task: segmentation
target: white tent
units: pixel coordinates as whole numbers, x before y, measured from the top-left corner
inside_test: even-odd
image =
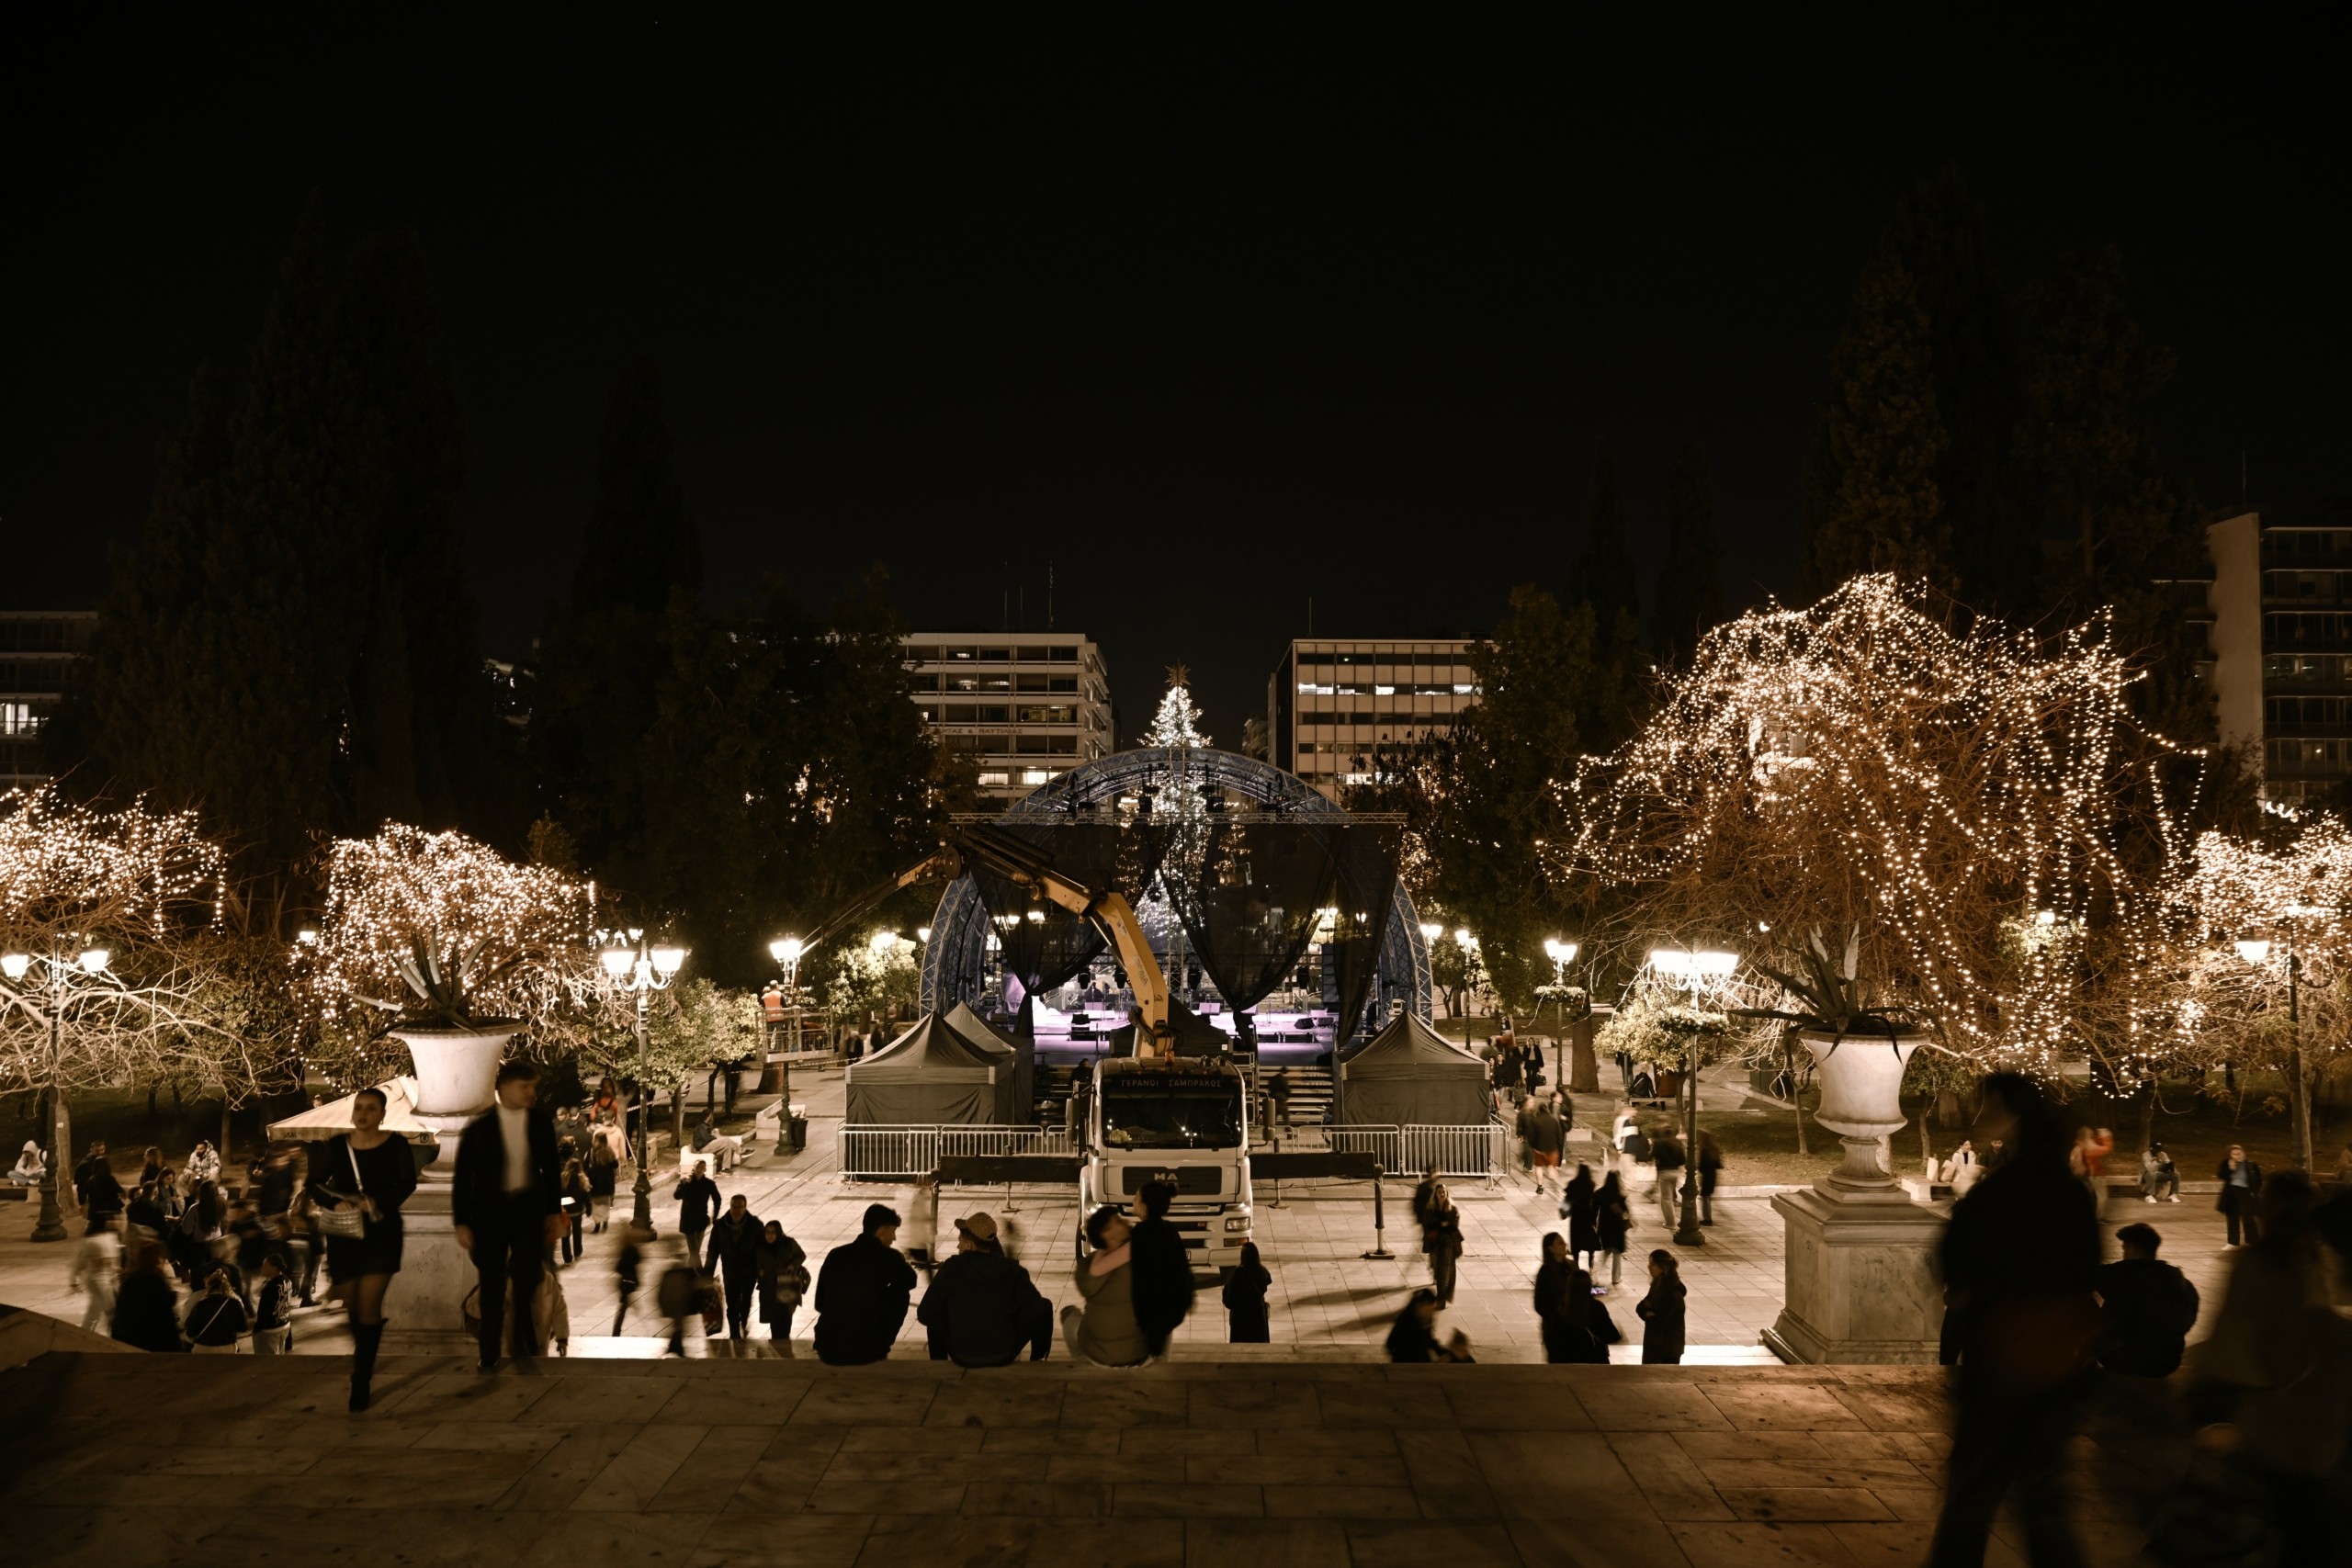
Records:
[[[353,1129],[351,1108],[356,1094],[321,1104],[269,1125],[268,1134],[274,1141],[322,1142]],[[382,1129],[413,1140],[434,1141],[435,1132],[418,1120],[413,1106],[416,1082],[412,1077],[396,1077],[378,1086],[388,1101]]]

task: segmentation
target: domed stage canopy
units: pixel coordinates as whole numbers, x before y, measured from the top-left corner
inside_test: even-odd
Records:
[[[1399,826],[1394,818],[1349,814],[1292,773],[1236,753],[1208,749],[1137,749],[1085,764],[1038,789],[990,821],[1050,852],[1057,869],[1092,889],[1121,892],[1136,907],[1173,990],[1227,1032],[1275,1056],[1319,1055],[1375,1031],[1400,1010],[1429,1019],[1431,990],[1426,945],[1410,899],[1396,875]],[[965,1003],[1027,1035],[1047,1055],[1092,1055],[1127,1021],[1124,974],[1087,922],[981,872],[952,883],[939,903],[923,956],[922,1006],[936,1012]]]

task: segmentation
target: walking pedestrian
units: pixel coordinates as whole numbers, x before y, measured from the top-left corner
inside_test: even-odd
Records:
[[[646,1250],[655,1239],[651,1230],[632,1221],[625,1226],[616,1264],[618,1301],[612,1331],[614,1337],[621,1335],[629,1303],[640,1285]]]
[[[1389,1361],[1398,1363],[1466,1362],[1472,1359],[1465,1337],[1456,1333],[1448,1343],[1441,1344],[1436,1336],[1435,1322],[1443,1305],[1433,1290],[1423,1288],[1415,1292],[1392,1324],[1385,1344]]]
[[[877,1202],[865,1209],[860,1236],[829,1252],[817,1280],[815,1347],[821,1360],[833,1365],[861,1365],[885,1359],[905,1320],[916,1280],[915,1271],[894,1248],[900,1218],[896,1212]]]
[[[2096,1295],[2100,1247],[2097,1204],[2069,1168],[2069,1143],[2039,1087],[2020,1074],[1996,1073],[1984,1080],[1982,1122],[2007,1146],[2007,1157],[1954,1207],[1939,1247],[1948,1304],[1946,1337],[1960,1362],[1951,1388],[1955,1416],[1944,1502],[1931,1549],[1931,1568],[1975,1568],[1983,1562],[1993,1518],[2011,1487],[2017,1487],[2029,1558],[2037,1564],[2082,1562],[2066,1484],[2068,1453],[2098,1348],[2099,1319]]]
[[[1278,1126],[1289,1125],[1289,1106],[1293,1092],[1293,1087],[1286,1066],[1277,1068],[1268,1085],[1268,1095],[1272,1104],[1274,1120]]]
[[[525,1059],[510,1059],[499,1066],[493,1106],[467,1126],[459,1139],[452,1188],[452,1214],[457,1240],[473,1261],[478,1279],[480,1371],[487,1375],[497,1369],[503,1341],[518,1368],[526,1367],[537,1352],[535,1295],[546,1272],[545,1260],[564,1232],[556,1134],[550,1114],[537,1104],[538,1068]]]
[[[118,1291],[110,1337],[142,1350],[171,1353],[187,1349],[179,1332],[175,1292],[164,1267],[164,1249],[159,1242],[142,1241],[132,1251],[132,1259]]]
[[[1614,1289],[1622,1280],[1622,1266],[1634,1220],[1630,1202],[1616,1171],[1611,1170],[1604,1179],[1596,1198],[1594,1225],[1599,1252],[1593,1267],[1597,1276],[1600,1257],[1606,1257],[1609,1267],[1609,1285],[1601,1290]]]
[[[1562,1267],[1555,1271],[1539,1303],[1547,1361],[1572,1364],[1608,1364],[1610,1346],[1622,1340],[1622,1334],[1603,1303],[1597,1298],[1590,1275],[1567,1258],[1563,1244],[1560,1259]],[[1551,1239],[1547,1235],[1547,1262]]]
[[[616,1176],[626,1138],[616,1125],[605,1125],[592,1120],[586,1168],[594,1232],[605,1231],[616,1186]]]
[[[125,1205],[123,1190],[110,1166],[105,1143],[99,1142],[92,1145],[92,1155],[77,1173],[76,1194],[85,1213],[92,1218],[104,1217],[110,1219],[121,1214]]]
[[[69,1287],[82,1290],[85,1295],[85,1308],[81,1325],[85,1332],[105,1333],[112,1320],[122,1271],[122,1247],[110,1219],[93,1215],[77,1248],[69,1275]]]
[[[684,1236],[688,1258],[697,1269],[708,1271],[704,1243],[707,1233],[724,1207],[718,1188],[709,1177],[706,1162],[695,1161],[687,1179],[678,1182],[674,1194],[679,1205],[679,1233]]]
[[[1687,1165],[1686,1153],[1677,1134],[1669,1128],[1659,1134],[1652,1147],[1652,1162],[1656,1172],[1657,1194],[1663,1224],[1670,1227],[1679,1224],[1679,1186]]]
[[[250,1320],[243,1303],[232,1291],[227,1271],[216,1269],[207,1279],[204,1295],[188,1309],[185,1330],[190,1349],[196,1353],[241,1354]]]
[[[1136,1319],[1154,1359],[1165,1357],[1172,1333],[1189,1314],[1195,1296],[1192,1268],[1182,1235],[1167,1217],[1176,1193],[1172,1183],[1150,1180],[1136,1194],[1130,1241],[1134,1272],[1133,1296]]]
[[[752,1305],[758,1282],[757,1249],[763,1234],[763,1223],[750,1213],[745,1194],[738,1193],[731,1196],[727,1213],[717,1222],[711,1240],[711,1256],[723,1270],[727,1320],[729,1338],[740,1341],[747,1336]]]
[[[1712,1131],[1702,1127],[1698,1133],[1698,1145],[1696,1161],[1702,1226],[1713,1226],[1712,1200],[1724,1162],[1720,1145]]]
[[[1428,1257],[1433,1289],[1441,1307],[1449,1306],[1455,1293],[1458,1264],[1464,1249],[1460,1214],[1451,1201],[1450,1191],[1442,1183],[1435,1187],[1423,1229],[1423,1248]]]
[[[1665,1248],[1654,1249],[1648,1257],[1649,1292],[1636,1306],[1636,1314],[1644,1325],[1642,1364],[1679,1365],[1685,1349],[1687,1293],[1675,1255]]]
[[[1256,1242],[1244,1242],[1237,1267],[1223,1286],[1222,1298],[1228,1314],[1228,1343],[1268,1343],[1271,1339],[1268,1298],[1272,1276],[1261,1261]]]
[[[261,1261],[252,1336],[254,1355],[281,1355],[289,1353],[292,1329],[290,1313],[294,1298],[294,1287],[281,1253],[270,1252]]]
[[[917,1314],[926,1329],[931,1359],[949,1359],[966,1369],[1012,1365],[1025,1347],[1032,1361],[1047,1359],[1055,1331],[1052,1305],[1038,1292],[1026,1269],[1002,1254],[994,1217],[981,1212],[955,1221],[958,1240],[956,1253],[941,1264]]]
[[[1547,1098],[1530,1096],[1516,1120],[1518,1135],[1524,1141],[1539,1194],[1547,1193],[1556,1182],[1565,1145],[1565,1129]]]
[[[1114,1204],[1097,1207],[1085,1223],[1084,1233],[1091,1252],[1078,1266],[1074,1279],[1083,1304],[1065,1307],[1060,1314],[1064,1341],[1073,1357],[1108,1367],[1142,1365],[1152,1352],[1136,1316],[1130,1226],[1125,1214]]]
[[[1433,1161],[1427,1168],[1423,1177],[1415,1188],[1410,1200],[1410,1212],[1417,1227],[1426,1228],[1429,1215],[1440,1181],[1439,1166]]]
[[[2261,1166],[2246,1157],[2243,1145],[2232,1145],[2215,1172],[2222,1185],[2216,1205],[2225,1218],[2227,1245],[2233,1247],[2259,1242],[2263,1234],[2259,1204],[2265,1180]]]
[[[584,1255],[583,1230],[594,1196],[584,1160],[581,1158],[567,1138],[560,1148],[561,1166],[560,1198],[565,1225],[561,1244],[561,1260],[568,1265]]]
[[[1596,1265],[1600,1249],[1598,1222],[1599,1192],[1589,1167],[1579,1162],[1575,1177],[1564,1186],[1558,1208],[1558,1216],[1570,1224],[1566,1242],[1568,1255],[1578,1266],[1589,1269]]]
[[[355,1413],[368,1409],[372,1396],[372,1375],[384,1331],[383,1302],[392,1276],[400,1270],[404,1243],[401,1209],[418,1184],[414,1154],[404,1137],[381,1130],[388,1101],[380,1088],[358,1090],[350,1102],[353,1129],[321,1145],[309,1159],[306,1196],[325,1215],[356,1213],[358,1235],[346,1234],[351,1221],[326,1222],[329,1297],[345,1302],[355,1348],[348,1407]]]
[[[2340,1486],[2347,1438],[2345,1413],[2352,1404],[2352,1359],[2344,1346],[2345,1325],[2330,1306],[2329,1267],[2315,1218],[2316,1189],[2304,1171],[2281,1172],[2260,1190],[2260,1232],[2232,1258],[2227,1287],[2211,1334],[2200,1346],[2188,1401],[2201,1420],[2234,1427],[2233,1466],[2264,1502],[2281,1564],[2343,1563],[2352,1533],[2342,1508]]]
[[[1548,1232],[1541,1238],[1539,1266],[1533,1280],[1533,1307],[1547,1363],[1565,1362],[1560,1331],[1566,1293],[1569,1280],[1577,1270],[1568,1240],[1556,1232]]]
[[[769,1327],[772,1340],[788,1352],[794,1316],[810,1284],[804,1250],[797,1242],[787,1235],[777,1221],[766,1221],[755,1255],[762,1318]]]

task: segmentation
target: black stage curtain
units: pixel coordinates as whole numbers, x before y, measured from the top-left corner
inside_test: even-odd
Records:
[[[1333,940],[1325,946],[1325,960],[1335,968],[1339,1025],[1334,1048],[1340,1049],[1363,1025],[1363,1014],[1371,994],[1394,900],[1397,874],[1398,830],[1392,827],[1351,824],[1326,829],[1331,860],[1335,863],[1338,914]]]
[[[1172,867],[1163,879],[1171,903],[1220,996],[1238,1013],[1262,999],[1295,968],[1312,939],[1321,908],[1329,903],[1337,872],[1323,832],[1304,822],[1230,823],[1210,817],[1200,853],[1185,876]]]
[[[970,873],[1001,944],[1004,964],[1031,994],[1053,988],[1080,974],[1107,945],[1089,921],[1049,902],[1035,898],[1010,881],[975,867]],[[1111,822],[1014,818],[995,826],[1050,853],[1055,869],[1094,892],[1118,891],[1136,902],[1157,871],[1163,844],[1154,834],[1128,831]]]

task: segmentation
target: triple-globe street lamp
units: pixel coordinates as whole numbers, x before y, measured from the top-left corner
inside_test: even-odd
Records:
[[[1699,1065],[1699,1034],[1695,1031],[1687,1034],[1684,1081],[1684,1172],[1679,1220],[1673,1240],[1679,1247],[1698,1247],[1706,1244],[1700,1222],[1699,1193],[1701,1180],[1697,1121]],[[1649,966],[1690,997],[1694,1005],[1713,987],[1725,980],[1737,969],[1737,954],[1725,951],[1657,949],[1648,953]]]
[[[48,1019],[50,1084],[49,1150],[40,1182],[41,1210],[31,1241],[65,1240],[67,1234],[58,1195],[58,1173],[69,1155],[70,1134],[62,1089],[62,1021],[68,1003],[69,988],[79,978],[103,975],[111,960],[107,948],[93,946],[70,953],[61,942],[45,957],[21,953],[0,953],[0,974],[12,983],[26,981],[35,964],[40,964],[49,996]]]
[[[1555,1039],[1555,1086],[1564,1092],[1568,1089],[1569,1077],[1565,1063],[1566,1018],[1564,994],[1566,987],[1566,967],[1579,953],[1579,943],[1549,937],[1544,943],[1544,953],[1555,963],[1555,990],[1563,996],[1555,996],[1556,1018],[1559,1027]]]
[[[785,1048],[780,1058],[780,1097],[777,1103],[778,1125],[775,1152],[781,1156],[796,1152],[792,1136],[790,1080],[791,1055],[799,1048],[802,999],[797,976],[806,949],[799,937],[786,936],[769,943],[770,953],[782,971],[782,986],[788,1020]]]
[[[2304,1051],[2300,1033],[2299,985],[2301,962],[2295,946],[2296,921],[2302,918],[2327,913],[2321,908],[2293,904],[2285,910],[2288,937],[2283,964],[2288,982],[2290,1062],[2295,1079],[2296,1136],[2298,1162],[2306,1172],[2313,1168],[2309,1105],[2309,1087]],[[2267,965],[2274,944],[2270,939],[2239,939],[2233,944],[2240,958],[2258,967]]]
[[[609,988],[635,997],[635,1034],[639,1052],[639,1132],[632,1219],[636,1224],[651,1229],[650,1162],[651,1102],[647,1021],[650,994],[671,987],[687,957],[686,948],[654,944],[640,929],[604,933],[600,963]]]

